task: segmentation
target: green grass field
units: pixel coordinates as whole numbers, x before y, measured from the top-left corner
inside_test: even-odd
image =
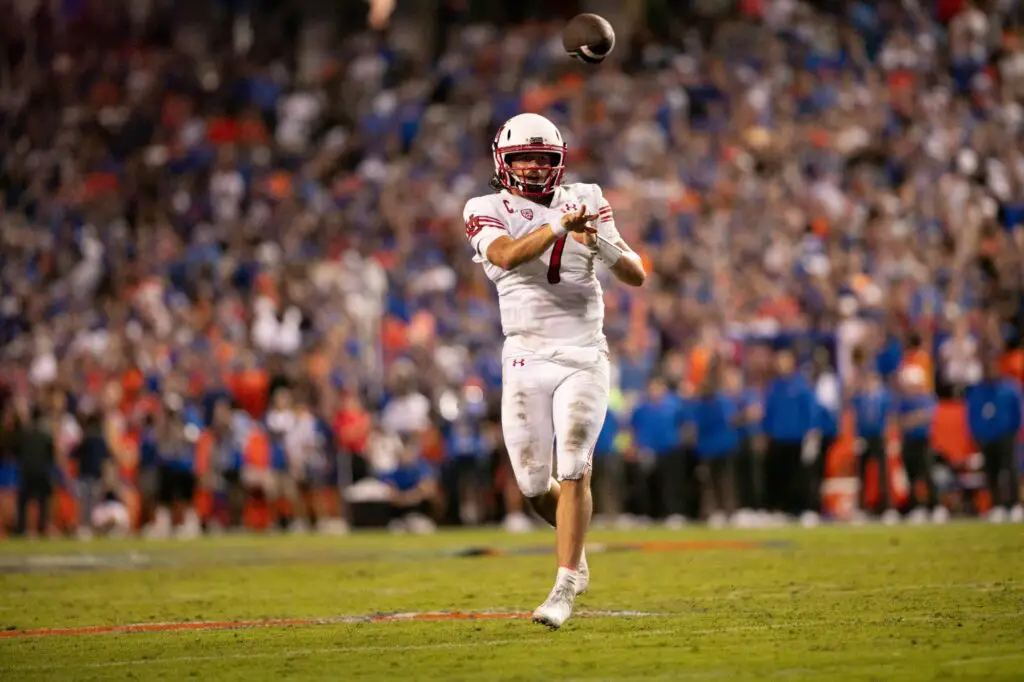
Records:
[[[667,679],[928,680],[939,679],[1024,680],[1024,528],[955,523],[944,527],[836,527],[811,530],[598,532],[590,540],[591,591],[577,602],[577,615],[555,633],[513,614],[531,611],[546,595],[554,576],[550,531],[512,537],[497,531],[452,532],[426,537],[357,534],[347,537],[228,537],[187,542],[0,543],[0,680],[354,679]],[[502,618],[372,619],[359,617],[388,612],[449,612],[507,614]],[[461,556],[474,547],[503,551],[502,556]],[[105,631],[95,626],[137,626]]]

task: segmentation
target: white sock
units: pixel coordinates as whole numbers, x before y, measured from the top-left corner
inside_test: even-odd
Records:
[[[556,578],[556,585],[567,584],[572,587],[575,587],[577,580],[578,572],[566,567],[559,567]]]

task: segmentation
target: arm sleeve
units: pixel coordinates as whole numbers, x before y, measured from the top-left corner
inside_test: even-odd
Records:
[[[498,214],[494,207],[482,197],[477,197],[468,201],[464,209],[465,234],[474,250],[474,261],[480,263],[488,262],[486,254],[491,243],[501,236],[509,236],[508,227],[504,217]]]
[[[604,198],[602,189],[596,183],[593,187],[593,191],[596,201],[596,210],[598,217],[594,223],[598,230],[598,234],[613,243],[621,240],[621,236],[616,227],[614,213],[612,208],[608,201]]]

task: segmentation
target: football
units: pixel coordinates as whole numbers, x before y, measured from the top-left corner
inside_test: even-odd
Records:
[[[564,50],[572,57],[589,64],[596,64],[602,62],[614,48],[615,42],[614,30],[609,22],[601,16],[590,13],[583,13],[572,18],[565,26],[562,37]]]

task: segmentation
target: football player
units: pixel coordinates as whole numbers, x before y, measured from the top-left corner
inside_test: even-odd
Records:
[[[640,287],[646,278],[642,262],[617,232],[612,209],[597,184],[562,184],[567,146],[555,124],[538,114],[520,114],[501,126],[492,143],[495,193],[470,199],[464,209],[466,234],[489,279],[496,285],[505,341],[503,352],[502,429],[517,483],[534,510],[556,529],[558,569],[554,587],[533,615],[534,621],[557,629],[571,614],[575,597],[587,589],[590,577],[583,545],[592,513],[590,479],[593,450],[606,413],[609,393],[608,347],[603,331],[604,303],[594,264],[600,261],[620,282]]]

